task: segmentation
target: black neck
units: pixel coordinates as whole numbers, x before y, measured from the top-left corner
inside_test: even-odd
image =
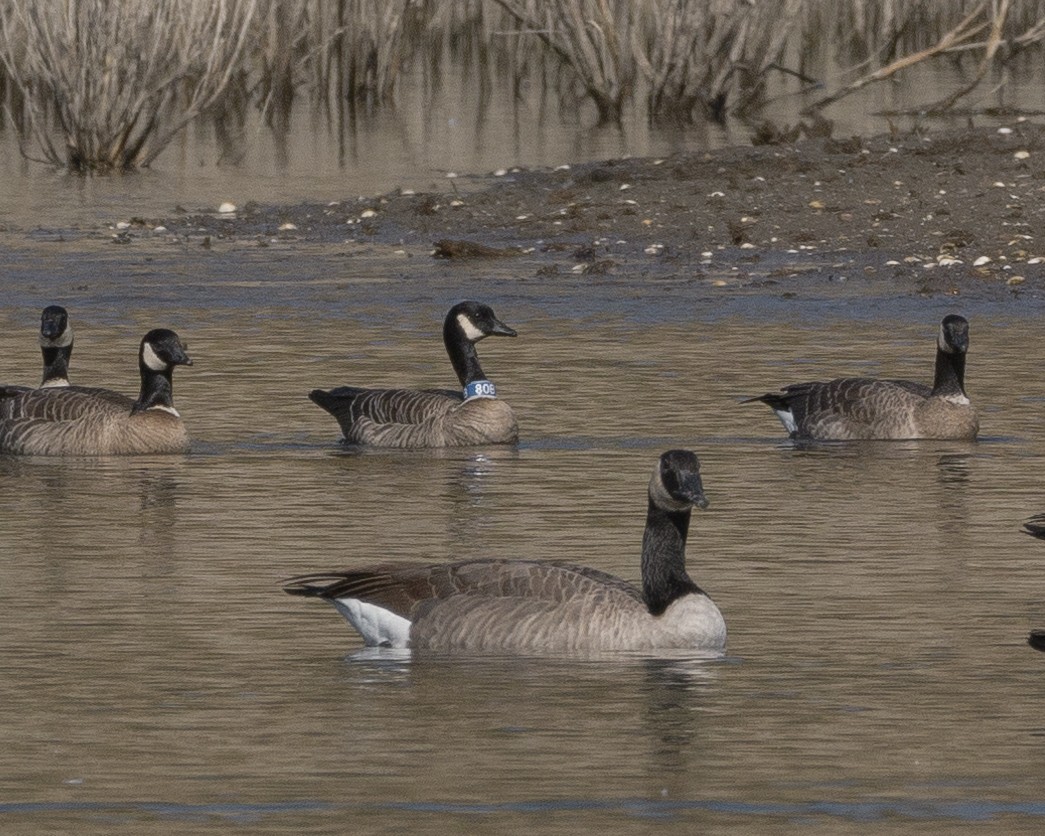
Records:
[[[444,344],[450,360],[462,386],[477,380],[484,380],[485,376],[480,365],[474,344],[465,336],[456,322],[446,322],[444,329]]]
[[[148,368],[144,363],[140,363],[141,385],[140,395],[133,408],[132,413],[139,412],[158,406],[173,408],[172,368],[169,367],[162,371],[156,371]]]
[[[966,356],[964,352],[947,352],[938,348],[936,357],[933,393],[937,395],[965,395],[964,384],[964,379]]]
[[[642,571],[643,597],[651,614],[655,616],[661,615],[673,601],[687,594],[700,593],[700,589],[690,578],[685,567],[685,549],[691,511],[668,512],[655,505],[651,499],[649,505],[646,526],[643,540]]]
[[[65,346],[45,346],[41,347],[44,365],[44,370],[42,383],[46,384],[50,381],[68,381],[68,367],[72,351],[72,345]]]

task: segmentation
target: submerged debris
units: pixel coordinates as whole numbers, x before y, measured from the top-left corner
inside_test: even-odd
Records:
[[[501,248],[464,240],[448,239],[442,239],[435,242],[432,256],[438,258],[494,258],[515,257],[522,254],[522,249],[513,247]]]

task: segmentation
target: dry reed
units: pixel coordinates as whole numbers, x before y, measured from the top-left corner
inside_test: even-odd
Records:
[[[601,122],[619,121],[626,102],[636,92],[642,90],[651,121],[690,121],[696,109],[720,120],[728,108],[742,113],[762,98],[766,74],[779,60],[805,0],[564,0],[495,0],[529,32],[555,53],[572,70],[597,109]]]
[[[886,2],[870,4],[852,0],[833,9],[839,16],[834,26],[848,33],[850,42],[859,37],[859,45],[869,53],[864,66],[886,57],[886,62],[809,105],[808,111],[819,110],[869,85],[888,78],[919,63],[942,56],[961,61],[966,56],[979,56],[974,72],[967,83],[936,101],[919,105],[918,112],[939,113],[952,109],[958,101],[976,89],[991,69],[1003,65],[1012,56],[1045,40],[1045,1],[1029,0],[1014,4],[1010,0],[944,1],[913,0],[907,4]],[[879,15],[869,17],[867,5]]]
[[[149,164],[178,131],[205,112],[214,115],[219,131],[243,121],[249,105],[261,107],[274,131],[287,131],[294,98],[304,92],[311,104],[335,111],[339,124],[393,103],[402,76],[412,71],[432,97],[451,71],[472,79],[481,105],[503,79],[518,98],[525,84],[566,109],[587,98],[602,122],[620,122],[629,107],[659,122],[749,113],[763,104],[769,72],[783,69],[785,55],[801,69],[831,48],[842,62],[858,62],[850,81],[812,105],[816,109],[922,61],[947,54],[956,62],[976,61],[968,83],[931,106],[944,110],[969,93],[992,69],[1045,40],[1045,0],[538,0],[0,0],[0,101],[28,156],[79,171],[123,171]]]
[[[223,0],[170,3],[141,0],[6,0],[0,7],[0,54],[12,82],[26,101],[26,132],[35,140],[44,161],[76,171],[130,170],[150,163],[174,135],[218,100],[235,70],[255,8],[255,0]]]

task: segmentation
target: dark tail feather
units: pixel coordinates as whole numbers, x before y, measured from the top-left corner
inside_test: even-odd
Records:
[[[283,581],[283,591],[288,594],[309,597],[325,597],[331,585],[344,579],[342,575],[335,575],[305,575],[293,577]]]
[[[740,403],[762,402],[775,410],[780,410],[787,411],[790,407],[787,395],[775,393],[767,393],[762,395],[741,399]]]
[[[1028,637],[1028,644],[1034,649],[1045,652],[1045,630],[1038,629],[1031,631]]]
[[[353,401],[364,389],[352,387],[342,387],[330,390],[313,389],[308,396],[313,402],[336,417],[345,410],[351,407]]]
[[[1038,514],[1031,518],[1023,525],[1022,530],[1029,535],[1041,539],[1045,539],[1045,514]]]

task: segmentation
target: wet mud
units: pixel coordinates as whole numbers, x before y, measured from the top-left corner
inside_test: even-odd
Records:
[[[1042,197],[1045,186],[1045,129],[1019,122],[1012,128],[848,139],[824,138],[656,158],[608,160],[546,170],[512,170],[447,180],[442,191],[351,198],[328,204],[279,206],[248,204],[231,213],[178,212],[162,219],[130,219],[130,227],[106,233],[122,244],[159,235],[185,246],[203,248],[353,246],[461,263],[462,269],[481,269],[494,262],[521,275],[552,280],[562,274],[684,280],[789,293],[811,287],[863,282],[865,286],[903,295],[1040,296],[1045,288]]]

